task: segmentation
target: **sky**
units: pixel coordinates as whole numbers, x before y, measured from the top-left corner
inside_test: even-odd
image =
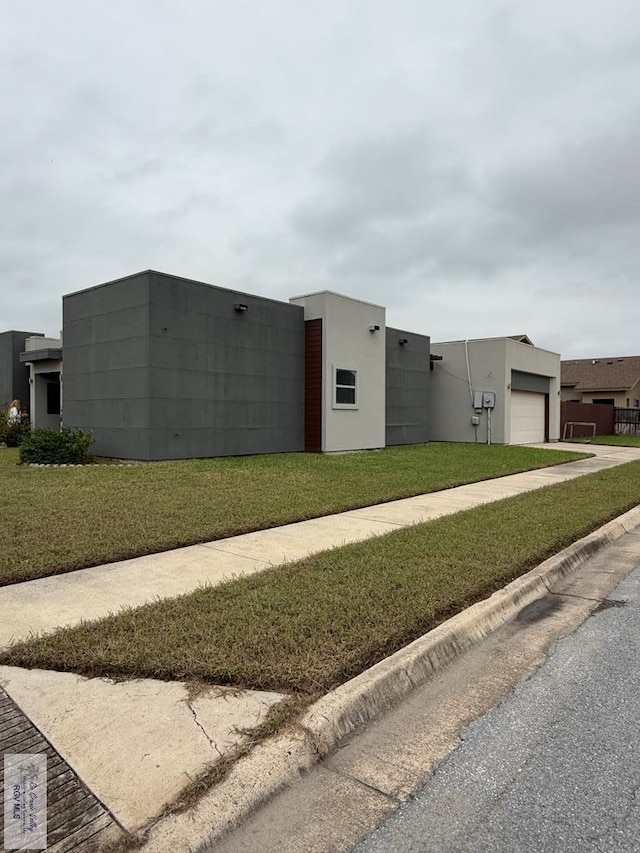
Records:
[[[386,306],[388,325],[430,335],[433,341],[527,334],[536,345],[575,358],[640,354],[639,326],[640,233],[640,4],[635,0],[343,0],[2,0],[0,35],[0,328],[59,334],[63,295],[148,268],[280,300],[325,289]]]

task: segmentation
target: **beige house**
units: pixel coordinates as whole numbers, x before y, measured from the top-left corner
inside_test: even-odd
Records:
[[[561,398],[563,402],[601,403],[623,408],[640,407],[640,356],[592,359],[565,360],[561,361]]]

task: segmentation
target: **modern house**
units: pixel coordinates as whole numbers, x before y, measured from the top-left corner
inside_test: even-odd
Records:
[[[143,461],[296,451],[343,452],[434,440],[505,443],[526,443],[559,439],[560,355],[536,348],[526,336],[448,342],[431,345],[429,336],[387,327],[385,307],[328,291],[302,295],[283,302],[149,270],[64,296],[62,340],[17,331],[0,334],[0,355],[6,400],[29,399],[33,426],[80,428],[93,433],[95,454]]]
[[[152,271],[147,271],[63,297],[63,424],[93,432],[96,454],[124,458],[155,460],[296,451],[337,452],[385,447],[389,443],[428,441],[429,337],[385,328],[385,308],[329,292],[299,296],[285,303]]]
[[[430,440],[516,444],[559,440],[560,427],[560,355],[534,346],[526,335],[510,337],[464,340],[431,344],[432,368],[430,406]]]
[[[597,403],[626,408],[640,407],[640,356],[568,360],[561,361],[561,397],[564,402]]]

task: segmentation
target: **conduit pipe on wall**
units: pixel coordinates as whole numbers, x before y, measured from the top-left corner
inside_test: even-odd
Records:
[[[470,398],[472,409],[473,407],[473,391],[470,372],[470,365],[468,341],[466,338],[464,342],[465,347],[466,365],[467,369],[468,385],[470,394]]]

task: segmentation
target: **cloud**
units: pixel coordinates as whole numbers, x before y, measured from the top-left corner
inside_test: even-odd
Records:
[[[608,323],[612,293],[627,308],[636,300],[639,176],[633,159],[639,143],[640,69],[640,7],[625,0],[515,3],[454,0],[447,4],[358,0],[350,5],[276,0],[272,3],[145,0],[97,7],[72,0],[24,0],[6,7],[0,39],[0,101],[5,131],[0,137],[0,189],[3,199],[0,328],[31,326],[53,334],[59,326],[61,294],[150,267],[280,299],[324,287],[387,305],[390,323],[445,338],[525,332],[552,348],[587,356],[582,347],[625,353],[638,349],[633,310],[622,310]]]

